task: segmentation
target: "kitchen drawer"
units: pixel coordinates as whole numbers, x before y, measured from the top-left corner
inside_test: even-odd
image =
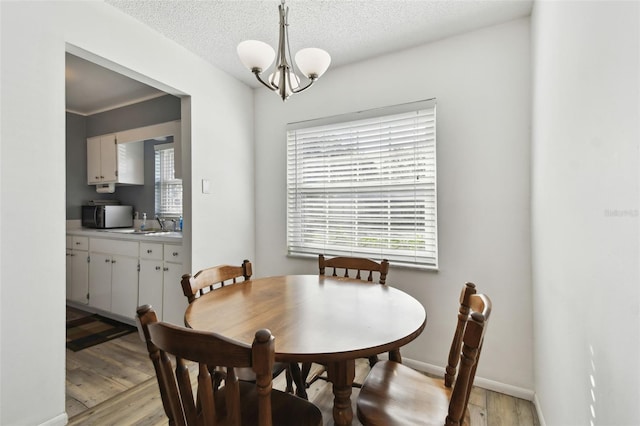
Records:
[[[183,263],[183,251],[181,245],[177,245],[165,244],[164,247],[164,261],[166,262]]]
[[[71,246],[70,248],[77,250],[88,250],[89,246],[89,239],[88,237],[78,236],[72,236],[71,239]]]
[[[140,244],[139,257],[143,259],[159,260],[163,260],[163,244],[141,242]]]
[[[139,243],[136,241],[124,241],[107,239],[91,238],[90,244],[91,248],[91,252],[95,252],[113,254],[132,257],[138,257],[139,253]]]

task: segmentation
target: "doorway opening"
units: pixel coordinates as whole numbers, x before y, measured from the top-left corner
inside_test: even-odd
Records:
[[[66,162],[66,227],[81,227],[81,205],[91,200],[116,200],[126,204],[136,205],[136,210],[140,212],[148,211],[153,219],[154,205],[154,145],[171,140],[174,144],[175,173],[180,175],[183,187],[182,206],[183,217],[181,262],[178,276],[191,269],[191,96],[187,94],[126,67],[73,45],[67,44],[66,49]],[[118,133],[133,138],[129,143],[137,143],[135,138],[141,138],[140,143],[144,144],[145,179],[143,185],[115,186],[115,192],[97,192],[97,185],[89,185],[87,177],[87,138],[111,133]],[[66,409],[69,418],[90,407],[80,401],[67,400]],[[69,290],[69,281],[74,275],[69,255],[67,257],[67,290]],[[134,343],[123,340],[122,347],[132,347],[131,356],[139,356]],[[86,262],[79,275],[84,274],[88,293],[88,267]],[[142,128],[148,130],[137,137],[134,130]],[[86,304],[87,310],[95,312],[100,309],[93,309]],[[166,132],[177,121],[177,127]],[[136,340],[136,335],[123,338]],[[135,314],[135,308],[131,313],[131,320]],[[136,260],[138,269],[141,264]]]

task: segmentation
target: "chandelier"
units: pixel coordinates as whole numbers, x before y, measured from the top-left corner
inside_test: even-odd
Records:
[[[295,63],[299,71],[309,80],[305,85],[301,85],[301,81],[294,68],[294,64],[291,58],[288,33],[288,13],[289,9],[285,4],[285,0],[281,0],[279,7],[279,41],[276,61],[274,70],[265,81],[261,75],[272,63],[277,54],[272,47],[262,41],[252,40],[247,40],[240,43],[236,49],[241,61],[256,77],[262,84],[270,90],[277,92],[284,102],[292,94],[299,93],[308,88],[320,77],[321,77],[330,65],[331,57],[326,51],[318,48],[306,48],[297,52],[295,56]]]

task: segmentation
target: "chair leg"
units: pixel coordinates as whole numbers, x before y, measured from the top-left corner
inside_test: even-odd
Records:
[[[368,357],[370,367],[372,368],[378,361],[379,359],[377,355],[373,355],[373,356]]]
[[[218,370],[217,371],[215,367],[209,367],[209,372],[211,376],[212,384],[214,391],[218,390],[220,386],[222,381],[226,378],[224,372]]]
[[[300,367],[297,363],[290,363],[287,369],[287,373],[291,375],[292,380],[296,385],[296,390],[295,395],[306,400],[309,398],[306,392],[306,388],[305,383],[302,378]]]
[[[313,383],[319,379],[327,380],[329,379],[320,375],[326,371],[326,367],[323,365],[320,371],[315,371],[314,376],[308,377],[313,363],[303,363],[302,376],[306,387],[309,388]]]
[[[308,387],[309,387],[307,380],[312,364],[311,362],[303,362],[302,365],[301,375],[301,379],[307,388]]]
[[[395,349],[390,351],[389,352],[389,360],[399,363],[402,363],[402,358],[399,349]]]
[[[291,372],[291,368],[292,367],[288,366],[285,371],[286,377],[286,386],[285,391],[290,394],[294,394],[293,384],[293,380]]]

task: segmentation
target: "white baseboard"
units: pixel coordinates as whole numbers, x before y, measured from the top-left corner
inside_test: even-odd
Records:
[[[473,385],[486,389],[534,402],[535,392],[531,390],[491,380],[476,376]],[[437,366],[414,360],[403,357],[401,362],[413,368],[433,375],[444,376],[445,370],[443,367]]]
[[[65,411],[63,413],[40,424],[39,426],[63,426],[67,424],[68,422],[68,417]]]
[[[87,305],[67,299],[66,301],[66,305],[87,312],[98,314],[104,317],[110,318],[123,323],[134,326],[137,326],[136,322],[135,317],[127,317]]]

